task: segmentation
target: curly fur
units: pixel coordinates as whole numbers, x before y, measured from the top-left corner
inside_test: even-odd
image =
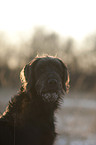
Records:
[[[22,82],[22,86],[18,94],[13,97],[9,103],[5,111],[0,118],[0,144],[5,145],[53,145],[56,136],[54,122],[54,113],[55,111],[58,107],[60,103],[60,100],[62,100],[64,93],[64,92],[68,91],[69,87],[69,76],[67,68],[65,64],[59,59],[54,57],[46,56],[44,57],[40,57],[36,58],[33,60],[23,68],[20,74],[21,82]]]

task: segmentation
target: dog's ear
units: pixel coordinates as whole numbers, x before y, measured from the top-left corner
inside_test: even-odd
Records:
[[[35,85],[34,84],[35,82],[35,78],[34,69],[36,65],[36,64],[39,60],[39,58],[36,58],[34,59],[28,64],[23,68],[20,74],[20,77],[21,81],[23,84],[24,89],[27,89],[27,91],[31,90],[33,87],[33,90]]]
[[[63,75],[64,81],[64,88],[65,92],[68,92],[70,87],[69,83],[70,79],[68,70],[66,66],[65,65],[64,72],[64,77]]]
[[[63,87],[65,92],[68,92],[69,90],[70,85],[69,84],[70,79],[68,70],[66,65],[60,60],[59,60],[61,63],[63,70],[63,79],[62,77],[63,83]]]
[[[24,89],[28,83],[29,77],[29,64],[25,65],[27,66],[24,66],[20,73],[20,77],[21,81],[23,83]]]

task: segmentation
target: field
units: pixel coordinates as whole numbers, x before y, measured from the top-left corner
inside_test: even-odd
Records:
[[[96,145],[96,97],[94,93],[76,92],[72,92],[66,95],[65,94],[64,102],[62,102],[61,109],[58,110],[55,115],[56,117],[56,131],[58,134],[55,144],[56,145]],[[3,89],[0,89],[0,113],[2,113],[5,109],[6,105],[7,107],[8,102],[13,95],[16,94],[16,93],[18,89],[9,88]]]

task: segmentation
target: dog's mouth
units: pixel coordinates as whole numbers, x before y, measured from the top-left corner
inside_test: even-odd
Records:
[[[57,93],[55,92],[53,93],[48,93],[42,94],[42,97],[45,102],[56,102],[56,101],[58,98],[59,97]]]
[[[46,83],[39,80],[40,81],[37,81],[36,85],[36,89],[38,96],[41,96],[43,101],[53,103],[57,102],[61,99],[65,97],[63,97],[64,95],[64,91],[62,85],[63,84],[55,79],[49,79],[49,81],[46,85]],[[40,83],[41,82],[43,83]]]
[[[52,92],[48,93],[50,92],[44,93],[42,93],[42,96],[41,94],[43,101],[48,102],[54,103],[59,101],[58,100],[62,99],[63,97],[64,99],[64,92],[63,91],[60,91],[56,92]]]

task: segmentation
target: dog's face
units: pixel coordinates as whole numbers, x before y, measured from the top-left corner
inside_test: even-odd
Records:
[[[34,88],[33,90],[35,90],[38,96],[43,97],[41,98],[45,101],[52,102],[58,101],[61,97],[62,99],[62,95],[64,95],[64,91],[66,92],[69,81],[68,79],[69,79],[67,68],[63,62],[57,58],[49,57],[41,57],[43,58],[38,58],[36,59],[25,67],[24,72],[25,78],[27,83],[26,87],[28,91],[32,90],[32,88]]]

